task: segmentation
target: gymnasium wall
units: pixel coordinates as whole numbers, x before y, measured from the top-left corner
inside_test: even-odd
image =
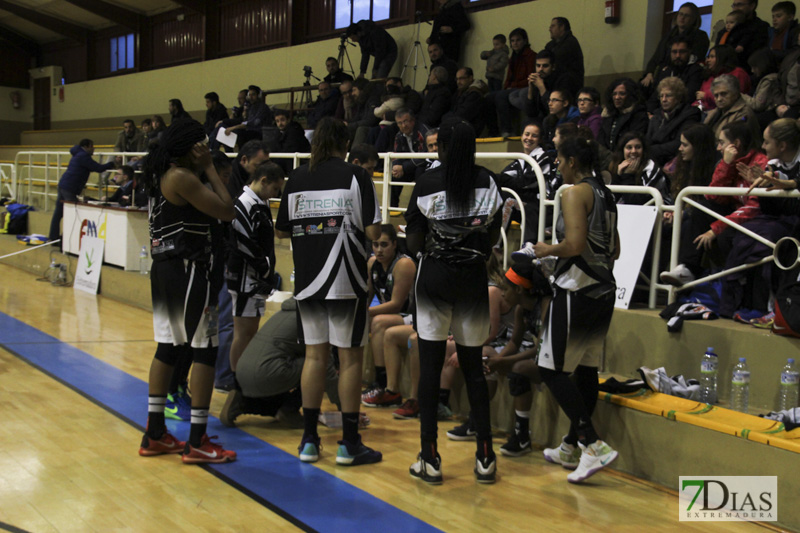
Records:
[[[33,121],[33,94],[32,90],[0,86],[0,145],[14,145],[19,144],[20,134],[23,131],[31,128]],[[21,93],[21,106],[18,110],[13,107],[10,94],[15,91]]]
[[[266,90],[301,85],[303,80],[302,65],[311,65],[316,75],[323,77],[325,57],[336,55],[339,41],[335,39],[162,69],[66,85],[64,102],[52,101],[51,121],[53,129],[86,126],[113,125],[128,116],[136,118],[154,114],[167,115],[167,103],[170,98],[179,98],[194,117],[202,120],[205,111],[203,93],[216,90],[225,106],[231,107],[238,91],[253,82]],[[479,59],[480,51],[491,48],[491,37],[497,33],[507,33],[519,25],[527,30],[533,48],[539,51],[549,40],[548,26],[554,16],[567,16],[584,50],[587,82],[602,87],[619,74],[638,76],[658,41],[662,18],[663,0],[628,0],[622,6],[622,21],[617,25],[605,25],[603,3],[596,0],[539,0],[532,2],[477,12],[470,15],[472,26],[462,63],[473,68],[480,78],[485,72],[485,63]],[[399,58],[392,75],[399,75],[413,44],[416,26],[408,25],[388,30],[399,44]],[[348,47],[354,68],[359,69],[360,48]],[[420,38],[427,61],[426,40],[431,27],[423,24]],[[268,98],[267,102],[272,105],[286,102],[286,96]],[[420,89],[425,85],[424,74],[418,70],[416,88]],[[405,79],[410,84],[412,76],[407,71]]]

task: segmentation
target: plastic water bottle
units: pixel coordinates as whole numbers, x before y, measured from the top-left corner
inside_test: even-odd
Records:
[[[742,357],[734,368],[732,373],[731,390],[731,394],[730,409],[745,413],[748,411],[749,396],[750,373],[746,363],[746,359]]]
[[[798,372],[794,358],[789,358],[781,373],[780,406],[781,411],[793,409],[798,406],[798,395],[800,391],[800,372]]]
[[[702,358],[701,363],[700,394],[701,401],[711,404],[717,403],[717,383],[718,357],[713,347],[708,347]]]
[[[146,246],[142,246],[140,253],[140,275],[149,275],[148,264],[148,254]]]

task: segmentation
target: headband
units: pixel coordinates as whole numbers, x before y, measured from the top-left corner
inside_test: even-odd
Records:
[[[533,284],[531,280],[524,278],[515,272],[513,268],[509,268],[505,274],[505,276],[508,280],[517,285],[526,289],[533,289]]]

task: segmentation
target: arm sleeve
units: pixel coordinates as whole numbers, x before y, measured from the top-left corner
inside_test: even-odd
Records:
[[[382,219],[380,208],[378,204],[377,195],[372,178],[365,170],[358,167],[358,183],[359,181],[362,197],[362,217],[365,227],[374,224],[380,223]]]
[[[282,194],[277,216],[275,224],[275,228],[281,231],[287,232],[291,232],[292,227],[288,215],[288,205],[289,199],[291,179],[287,183]]]
[[[735,164],[729,165],[721,160],[716,166],[712,176],[712,179],[709,185],[711,187],[725,187],[734,186],[736,179],[736,171]],[[706,195],[705,198],[716,203],[725,205],[730,204],[733,200],[733,198],[729,196]]]

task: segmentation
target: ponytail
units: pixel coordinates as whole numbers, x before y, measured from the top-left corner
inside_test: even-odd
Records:
[[[475,161],[476,143],[474,130],[470,124],[459,120],[453,120],[443,124],[440,128],[438,140],[440,156],[443,161],[443,169],[445,176],[445,186],[449,203],[458,211],[467,210],[474,197],[474,185],[477,175]]]

